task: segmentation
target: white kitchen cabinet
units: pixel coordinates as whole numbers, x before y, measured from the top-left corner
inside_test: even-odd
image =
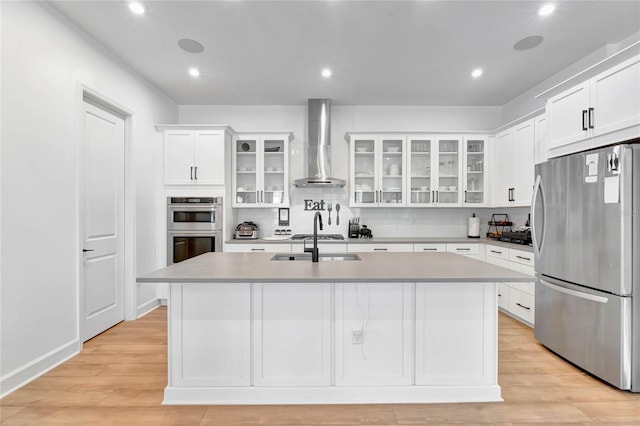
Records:
[[[156,128],[164,130],[164,181],[166,185],[225,185],[225,145],[230,136],[226,130],[220,129],[189,129],[182,126],[175,128],[168,126],[160,126]]]
[[[552,157],[566,154],[640,136],[640,56],[635,56],[584,82],[548,99],[546,105],[548,128],[548,156]]]
[[[495,380],[497,372],[495,367],[490,361],[496,348],[497,343],[487,327],[497,327],[495,283],[450,283],[416,283],[416,321],[415,356],[416,362],[415,385],[485,385]]]
[[[250,284],[246,283],[216,284],[186,283],[173,285],[171,289],[170,322],[170,333],[182,344],[170,346],[169,361],[169,386],[249,386],[251,378]]]
[[[354,135],[349,136],[350,148],[350,207],[406,207],[406,137],[397,135]]]
[[[492,167],[493,189],[493,206],[500,207],[529,206],[531,202],[534,179],[535,122],[533,118],[503,131],[496,135],[494,161]]]
[[[233,141],[233,157],[232,168],[233,172],[232,195],[232,207],[287,207],[289,203],[289,144],[292,139],[292,134],[284,132],[274,133],[262,133],[257,134],[251,133],[238,134]]]
[[[462,205],[462,149],[462,138],[459,136],[442,136],[436,138],[436,150],[432,170],[435,170],[433,182],[434,186],[435,201],[433,205],[437,207],[453,207]]]
[[[543,114],[534,118],[535,128],[535,142],[534,163],[537,164],[545,162],[547,159],[547,130],[546,132],[547,123],[546,114]]]
[[[239,252],[243,253],[260,252],[279,252],[286,253],[292,251],[292,244],[280,243],[259,243],[257,242],[254,243],[226,244],[224,251],[229,252]]]
[[[331,295],[333,283],[272,283],[255,283],[253,290],[253,354],[254,386],[329,386],[331,382],[331,324],[332,300]]]
[[[531,282],[510,282],[502,283],[498,287],[498,302],[501,309],[529,325],[534,325],[535,307],[535,292],[534,259],[533,253],[527,251],[488,244],[486,246],[486,261],[490,263],[526,274],[531,275]]]
[[[335,283],[335,386],[368,386],[411,385],[413,381],[413,359],[412,355],[413,335],[413,283]]]
[[[465,136],[463,144],[463,167],[462,180],[464,187],[464,193],[463,202],[464,206],[473,207],[483,207],[488,205],[487,197],[489,180],[487,176],[487,138],[483,136]]]
[[[429,135],[416,135],[407,137],[407,192],[409,195],[407,199],[407,205],[411,207],[430,206],[435,202],[435,177],[436,171],[433,165],[436,147],[435,138]]]
[[[471,258],[479,260],[484,260],[484,256],[483,245],[476,243],[446,243],[447,251],[448,252],[459,254]]]
[[[348,245],[348,252],[413,252],[413,244],[409,243],[352,243]]]
[[[320,253],[343,253],[347,252],[347,243],[334,243],[322,242],[318,241],[318,248]],[[291,244],[292,250],[290,250],[294,253],[302,253],[304,248],[304,244]],[[306,241],[306,247],[309,248],[313,245],[312,241]]]

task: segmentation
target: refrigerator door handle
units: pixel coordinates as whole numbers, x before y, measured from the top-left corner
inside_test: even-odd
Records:
[[[608,303],[608,298],[606,297],[593,295],[562,287],[548,282],[541,278],[540,278],[539,282],[543,285],[552,289],[559,292],[576,297],[600,303]]]
[[[533,192],[533,196],[531,206],[531,223],[533,226],[533,231],[531,234],[535,257],[539,258],[543,240],[545,235],[546,219],[544,200],[545,199],[541,198],[542,228],[540,236],[540,241],[538,241],[535,228],[537,223],[536,218],[536,205],[538,201],[538,193],[542,194],[541,176],[537,175],[534,185]]]

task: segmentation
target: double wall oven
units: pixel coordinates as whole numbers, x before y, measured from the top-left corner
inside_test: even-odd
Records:
[[[222,250],[222,197],[168,197],[167,218],[167,266],[207,252],[218,252]]]

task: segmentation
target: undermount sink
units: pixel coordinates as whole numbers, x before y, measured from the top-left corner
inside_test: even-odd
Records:
[[[353,253],[320,253],[318,260],[321,261],[356,261],[361,260],[360,255]],[[311,261],[312,257],[311,253],[277,253],[270,259],[273,261]]]

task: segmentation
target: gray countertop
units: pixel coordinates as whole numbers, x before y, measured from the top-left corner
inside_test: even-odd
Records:
[[[314,263],[307,261],[271,261],[272,253],[219,253],[206,253],[137,278],[137,282],[174,282],[205,283],[228,282],[427,282],[522,282],[531,281],[531,276],[452,253],[359,253],[361,261],[329,261]]]
[[[504,242],[484,237],[479,238],[457,237],[375,237],[370,239],[364,238],[337,240],[322,240],[321,244],[334,244],[338,243],[359,244],[369,243],[392,244],[413,243],[417,244],[458,243],[479,243],[490,244],[529,252],[533,252],[533,247],[526,245]],[[228,240],[224,243],[231,244],[255,244],[259,243],[280,244],[302,244],[303,240],[293,240],[289,239],[279,240],[251,239],[245,239],[243,240]]]

